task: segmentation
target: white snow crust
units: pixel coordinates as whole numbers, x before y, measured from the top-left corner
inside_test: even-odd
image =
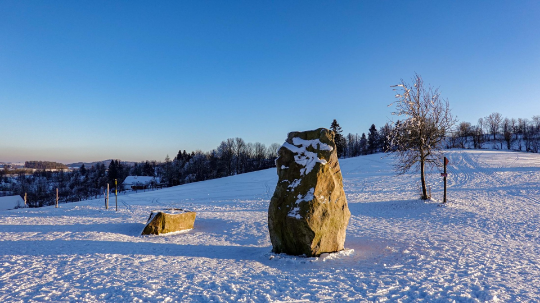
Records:
[[[0,211],[0,302],[322,302],[362,302],[366,301],[413,302],[521,302],[538,301],[540,293],[540,154],[478,150],[453,150],[446,153],[450,161],[448,169],[448,205],[419,200],[419,174],[413,173],[398,177],[392,170],[392,159],[378,154],[342,160],[340,164],[351,215],[344,251],[315,258],[272,254],[267,225],[267,209],[277,178],[275,169],[140,193],[119,196],[119,211],[105,210],[102,199],[41,208]],[[166,236],[139,236],[151,211],[159,207],[173,207],[197,211],[194,230]],[[439,171],[432,171],[427,178],[435,201],[442,200],[442,179]]]

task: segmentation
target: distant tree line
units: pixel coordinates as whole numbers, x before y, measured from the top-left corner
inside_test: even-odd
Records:
[[[123,180],[130,175],[157,177],[160,186],[171,186],[229,176],[274,167],[278,149],[280,145],[275,143],[267,147],[261,143],[246,143],[242,138],[231,138],[224,141],[215,149],[209,152],[196,151],[189,153],[184,150],[179,151],[175,158],[171,160],[168,155],[163,162],[153,161],[145,161],[131,165],[118,160],[112,160],[107,168],[102,162],[88,168],[83,164],[78,170],[70,171],[57,170],[61,166],[49,164],[55,162],[35,161],[28,161],[28,165],[43,167],[32,173],[22,170],[12,171],[8,169],[0,171],[0,191],[4,194],[27,196],[28,206],[33,207],[38,207],[55,204],[56,187],[59,191],[59,199],[60,203],[73,202],[95,198],[103,197],[109,183],[110,191],[114,190],[115,179],[117,182],[119,191],[123,191]]]
[[[383,151],[391,145],[389,140],[393,127],[389,122],[379,129],[373,124],[372,124],[367,133],[362,133],[361,135],[349,133],[346,137],[342,134],[342,130],[338,122],[334,119],[329,129],[335,132],[335,141],[337,153],[339,158],[346,158],[377,153]]]
[[[531,119],[523,118],[507,118],[498,113],[493,113],[485,117],[479,119],[476,125],[466,122],[457,123],[456,127],[446,134],[444,147],[448,149],[453,148],[482,149],[492,149],[520,151],[536,153],[540,153],[540,115],[535,115]],[[392,138],[395,125],[391,123],[387,123],[378,130],[373,123],[367,133],[342,135],[342,130],[335,119],[329,128],[335,132],[336,149],[340,158],[347,158],[387,151],[395,149]]]
[[[532,119],[514,118],[505,118],[499,113],[495,112],[483,118],[478,119],[477,124],[474,125],[469,122],[460,122],[457,127],[447,138],[447,148],[467,148],[480,149],[484,148],[497,149],[501,149],[538,153],[540,150],[540,115],[533,116]]]
[[[68,169],[68,167],[64,164],[55,162],[43,161],[26,161],[24,166],[25,168],[34,169],[43,169],[47,170],[56,169]]]
[[[156,167],[156,175],[161,178],[161,182],[170,186],[223,177],[275,167],[275,159],[280,145],[276,143],[272,144],[268,148],[263,144],[258,142],[254,144],[245,142],[242,138],[231,138],[224,141],[215,149],[206,153],[199,150],[191,153],[186,153],[186,151],[179,151],[175,158],[172,160],[167,156],[164,162]]]

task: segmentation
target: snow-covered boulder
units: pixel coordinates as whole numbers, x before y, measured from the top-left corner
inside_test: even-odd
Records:
[[[141,235],[156,235],[163,234],[185,230],[193,229],[196,216],[196,212],[186,211],[179,209],[168,209],[164,210],[156,210],[152,211],[150,215],[146,225]]]
[[[283,145],[278,152],[279,156],[276,161],[277,171],[279,179],[269,206],[268,219],[270,237],[273,247],[273,252],[295,255],[318,256],[323,253],[334,252],[343,250],[350,213],[343,188],[343,182],[332,131],[321,128],[316,130],[303,132],[291,132]]]

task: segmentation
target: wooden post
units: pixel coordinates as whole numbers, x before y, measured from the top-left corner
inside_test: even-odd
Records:
[[[117,195],[117,179],[115,179],[115,190],[116,206],[116,211],[118,211],[118,205],[117,200],[118,202]]]
[[[446,203],[447,201],[447,165],[449,161],[448,160],[445,156],[444,159],[444,190],[443,203]]]
[[[24,199],[24,203],[26,207],[27,204],[27,193],[25,192]]]
[[[56,188],[56,208],[58,208],[58,202],[59,198],[58,193],[58,188]]]
[[[107,187],[106,200],[106,208],[108,211],[109,201],[109,183],[107,183]]]

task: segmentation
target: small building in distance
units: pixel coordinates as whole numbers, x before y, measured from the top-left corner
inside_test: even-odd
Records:
[[[0,211],[4,210],[8,210],[23,207],[25,207],[24,200],[21,196],[17,195],[13,196],[8,196],[0,197]]]
[[[157,178],[149,176],[127,176],[123,183],[124,190],[130,189],[135,190],[147,189],[152,187],[156,187],[157,184],[159,184],[159,178]]]

